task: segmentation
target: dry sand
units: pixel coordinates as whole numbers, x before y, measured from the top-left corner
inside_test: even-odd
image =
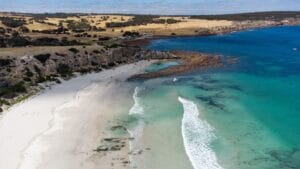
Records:
[[[40,94],[12,107],[3,113],[0,119],[0,169],[68,169],[125,168],[129,168],[119,159],[128,160],[128,143],[121,151],[97,153],[94,150],[99,146],[102,139],[110,136],[107,126],[116,117],[122,113],[127,113],[133,101],[130,99],[132,94],[132,89],[126,86],[125,80],[131,75],[142,72],[145,67],[152,62],[142,61],[135,64],[124,65],[114,69],[77,77],[58,85],[55,85]]]

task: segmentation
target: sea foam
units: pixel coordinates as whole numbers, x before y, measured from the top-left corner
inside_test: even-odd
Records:
[[[186,153],[190,160],[194,169],[222,169],[222,167],[218,164],[216,155],[214,151],[209,147],[210,142],[216,137],[213,132],[213,128],[209,124],[209,123],[204,120],[199,118],[199,111],[196,104],[191,101],[187,100],[183,98],[179,97],[178,99],[183,105],[184,112],[182,120],[182,126],[181,126],[184,145]]]
[[[139,96],[138,95],[141,89],[138,87],[136,87],[134,91],[133,96],[134,104],[129,111],[129,116],[131,116],[135,117],[135,125],[127,129],[128,132],[133,139],[129,141],[130,154],[129,157],[130,161],[130,165],[133,167],[135,167],[139,166],[140,157],[134,155],[139,154],[139,153],[143,147],[141,141],[142,143],[142,138],[145,125],[144,116],[144,109]]]
[[[139,115],[143,114],[144,110],[140,102],[140,97],[139,99],[138,94],[141,89],[138,87],[136,87],[134,91],[133,97],[134,103],[134,104],[131,108],[129,112],[129,115],[137,114],[141,114]]]

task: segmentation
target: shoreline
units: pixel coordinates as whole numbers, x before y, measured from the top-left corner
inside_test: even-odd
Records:
[[[105,132],[108,123],[125,110],[116,107],[117,104],[129,104],[121,102],[127,98],[127,93],[132,89],[120,87],[125,83],[126,78],[141,71],[152,62],[146,61],[141,61],[134,64],[125,65],[98,73],[94,73],[74,78],[57,85],[52,86],[52,89],[45,90],[44,92],[24,101],[24,102],[16,105],[5,111],[0,119],[0,153],[2,158],[0,160],[0,168],[13,169],[17,168],[24,169],[29,169],[40,168],[45,169],[53,167],[60,169],[70,168],[79,169],[81,163],[85,164],[87,169],[93,169],[100,165],[110,167],[114,162],[114,168],[126,168],[128,159],[128,143],[119,151],[115,151],[95,152],[95,149],[101,144],[101,140],[111,136]],[[124,159],[120,161],[113,161],[112,158]],[[49,161],[53,161],[52,165],[47,165]],[[15,126],[16,122],[19,125]]]

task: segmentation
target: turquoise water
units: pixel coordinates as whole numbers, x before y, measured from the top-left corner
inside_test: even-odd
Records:
[[[158,62],[151,65],[145,69],[145,72],[153,72],[162,70],[167,68],[171,66],[175,66],[181,64],[177,61],[171,61],[167,62]]]
[[[181,50],[206,52],[220,54],[226,57],[239,57],[239,62],[234,65],[207,71],[201,71],[176,77],[177,81],[172,78],[159,78],[146,81],[135,84],[139,90],[135,95],[142,110],[140,115],[132,120],[131,128],[142,127],[138,132],[139,138],[139,149],[146,149],[139,156],[132,159],[139,161],[135,164],[138,168],[153,169],[167,168],[178,169],[217,169],[221,168],[230,169],[300,169],[300,101],[299,97],[300,91],[300,26],[261,29],[208,37],[180,37],[156,40],[151,43],[149,48],[156,50]]]

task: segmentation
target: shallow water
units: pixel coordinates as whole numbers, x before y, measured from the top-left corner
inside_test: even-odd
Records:
[[[148,48],[158,50],[180,50],[197,51],[221,54],[226,57],[239,57],[239,62],[234,65],[207,71],[201,71],[176,77],[178,80],[174,82],[172,78],[161,78],[145,81],[135,85],[142,89],[137,94],[140,104],[143,108],[143,125],[141,142],[143,151],[139,157],[139,163],[134,164],[141,168],[149,169],[154,168],[190,169],[211,168],[240,169],[257,169],[300,168],[300,101],[299,97],[300,91],[300,27],[296,26],[286,27],[269,28],[208,37],[180,37],[153,41]],[[133,119],[128,125],[136,123],[137,119]],[[184,100],[177,100],[180,96]]]
[[[181,64],[177,61],[171,61],[167,62],[158,62],[151,65],[145,69],[145,72],[153,72],[162,70],[167,68],[171,66],[175,66]]]

